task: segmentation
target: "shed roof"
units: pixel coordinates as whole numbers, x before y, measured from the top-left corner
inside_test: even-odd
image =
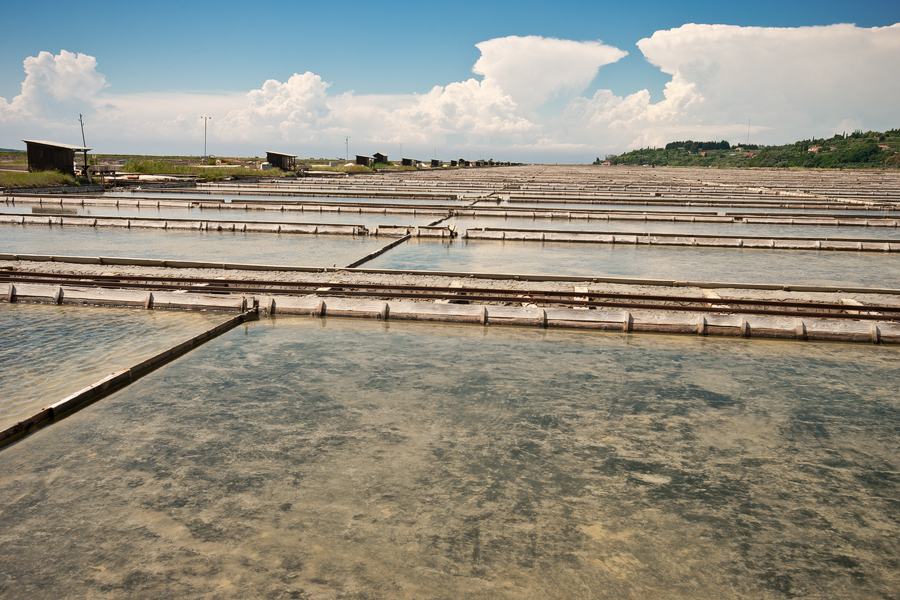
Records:
[[[37,144],[56,147],[78,151],[90,151],[91,148],[60,143],[47,141],[37,140],[28,140],[24,139],[21,141],[28,143]]]
[[[271,154],[283,156],[296,158],[298,156],[285,153],[272,151],[266,151],[267,154]]]

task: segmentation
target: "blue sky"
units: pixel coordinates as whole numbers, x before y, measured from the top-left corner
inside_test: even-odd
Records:
[[[89,115],[98,151],[185,153],[196,147],[196,118],[204,112],[213,114],[212,136],[221,154],[251,152],[265,142],[303,155],[342,155],[343,135],[351,135],[356,151],[370,153],[380,144],[396,155],[403,137],[410,152],[438,145],[445,154],[462,146],[515,160],[593,160],[592,154],[625,150],[629,146],[657,141],[651,129],[656,122],[659,133],[734,136],[745,115],[725,108],[731,100],[698,82],[683,106],[715,105],[716,118],[666,108],[668,121],[597,117],[598,91],[607,90],[625,106],[633,95],[645,89],[649,98],[632,97],[646,108],[664,100],[665,86],[697,59],[675,50],[682,63],[671,62],[670,49],[697,33],[679,30],[689,23],[784,31],[798,50],[786,52],[783,60],[798,69],[818,58],[803,49],[830,42],[829,25],[855,23],[854,37],[841,51],[869,65],[871,30],[900,23],[900,1],[854,2],[623,2],[393,3],[292,3],[256,5],[244,2],[93,3],[83,12],[68,2],[23,3],[4,13],[4,34],[0,39],[0,124],[0,147],[20,147],[20,137],[72,137],[68,113]],[[529,107],[501,87],[486,98],[482,89],[464,100],[441,98],[436,106],[411,107],[438,86],[445,91],[460,82],[510,81],[510,60],[543,54],[546,39],[595,42],[629,54],[618,58],[591,51],[589,58],[576,47],[559,49],[558,60],[567,64],[585,60],[584,68],[541,96],[542,105]],[[792,135],[829,135],[840,123],[875,128],[900,127],[884,120],[890,109],[854,111],[852,98],[843,100],[838,113],[823,105],[821,120],[789,128],[770,115],[790,112],[789,107],[772,106],[760,111],[760,141],[771,143],[793,141]],[[700,35],[708,44],[704,60],[724,49],[716,69],[771,69],[771,65],[746,63],[736,49],[714,37],[720,34],[707,30]],[[62,51],[95,59],[94,67],[83,62],[34,67],[33,91],[23,94],[24,60],[45,53],[58,57]],[[91,92],[81,91],[77,102],[57,97],[51,109],[36,96],[71,86],[79,68],[87,81],[101,77]],[[258,108],[253,115],[240,114],[243,100],[252,90],[294,108]],[[479,74],[472,70],[484,53],[475,45],[497,39],[531,39],[534,55],[520,44],[494,45]],[[460,112],[455,102],[481,102],[487,107],[476,116],[447,125],[445,115]],[[900,32],[879,33],[877,55],[900,60],[893,42]],[[596,124],[596,141],[570,132],[586,130],[572,121],[574,112]],[[317,76],[280,91],[262,90],[268,79],[286,85],[294,74]],[[635,44],[667,30],[677,32],[646,53]],[[139,123],[142,102],[147,103],[145,114],[171,125],[152,136],[150,121]],[[789,29],[817,27],[818,38],[789,37]],[[897,78],[878,61],[868,77]],[[377,106],[381,121],[369,127],[362,113]],[[760,42],[752,36],[743,37],[744,52],[752,52]],[[539,64],[533,74],[537,86],[548,75]],[[168,100],[174,107],[169,119],[161,109]],[[766,97],[778,96],[779,89],[766,89]]]

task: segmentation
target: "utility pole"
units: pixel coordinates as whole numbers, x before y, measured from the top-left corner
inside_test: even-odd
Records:
[[[204,154],[203,158],[206,159],[207,157],[207,121],[212,119],[208,116],[201,116],[202,119],[204,119]]]
[[[83,126],[84,126],[82,114],[79,114],[79,122],[81,126],[81,129],[83,141],[83,147],[86,148],[86,145]],[[86,177],[88,174],[88,166],[87,151],[85,148],[84,153],[84,171]]]
[[[345,140],[346,158],[349,162],[349,142],[350,136],[345,136]]]

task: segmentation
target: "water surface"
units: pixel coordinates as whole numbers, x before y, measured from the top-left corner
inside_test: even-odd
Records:
[[[68,419],[0,452],[0,597],[15,599],[74,597],[111,598],[637,598],[886,598],[900,586],[899,438],[900,365],[895,347],[412,324],[280,318],[235,330]]]
[[[878,287],[900,288],[900,253],[749,249],[578,243],[475,240],[456,240],[449,242],[421,239],[412,239],[366,263],[364,268],[560,275],[627,277],[690,281],[701,281]]]
[[[82,307],[0,303],[0,430],[118,370],[129,367],[211,328],[227,319],[228,315],[222,313]]]
[[[198,261],[322,267],[345,266],[387,244],[386,240],[367,236],[254,233],[176,230],[75,227],[54,227],[34,225],[0,225],[0,252],[19,254],[37,254],[122,257]]]

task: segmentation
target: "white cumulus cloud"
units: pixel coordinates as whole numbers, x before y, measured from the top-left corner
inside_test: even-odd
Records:
[[[845,120],[861,122],[872,128],[896,126],[896,99],[900,89],[900,79],[894,75],[900,58],[900,24],[877,28],[862,28],[849,24],[792,28],[750,27],[688,24],[675,29],[657,32],[637,43],[647,60],[678,81],[691,83],[701,99],[681,115],[680,119],[694,119],[706,125],[747,123],[748,119],[777,133],[780,139],[829,134]]]
[[[445,158],[452,152],[472,151],[515,160],[582,160],[635,147],[658,146],[677,139],[744,141],[750,118],[752,142],[781,143],[860,128],[881,130],[897,127],[896,97],[900,97],[900,78],[893,76],[900,58],[900,24],[868,29],[845,24],[816,27],[774,28],[690,24],[656,33],[636,43],[644,58],[670,77],[662,100],[653,103],[646,88],[620,96],[605,88],[583,95],[604,67],[619,60],[628,53],[597,41],[577,41],[529,36],[496,38],[476,44],[482,54],[471,70],[480,77],[439,85],[424,93],[379,95],[348,93],[330,95],[329,83],[313,72],[296,73],[285,81],[269,80],[250,92],[169,92],[111,94],[93,56],[63,51],[56,55],[46,52],[26,59],[22,92],[10,101],[0,98],[1,146],[17,145],[14,138],[39,137],[79,143],[77,115],[85,112],[89,145],[102,152],[200,153],[203,141],[203,114],[213,117],[208,133],[211,153],[257,154],[267,149],[325,156],[343,154],[344,136],[351,135],[354,151],[368,154],[380,150],[392,154],[396,144],[404,143],[404,152],[416,156],[437,147]]]
[[[261,88],[250,92],[246,95],[247,103],[245,107],[233,109],[226,115],[219,126],[224,139],[231,141],[238,140],[252,140],[266,134],[270,140],[274,136],[284,142],[294,142],[309,138],[312,130],[328,116],[327,89],[330,84],[323,81],[320,76],[309,72],[295,74],[283,83],[271,79],[266,81]]]
[[[531,110],[540,106],[555,95],[566,93],[579,93],[586,88],[602,66],[616,62],[628,54],[624,51],[597,41],[582,42],[535,36],[510,36],[489,40],[475,45],[483,53],[473,67],[473,72],[484,76],[485,83],[496,87],[512,98],[521,109]]]
[[[21,93],[8,102],[0,97],[0,115],[6,118],[15,117],[21,118],[26,117],[51,119],[93,110],[97,95],[106,85],[105,77],[96,70],[97,62],[94,57],[62,50],[57,56],[44,50],[35,57],[27,57],[24,61],[25,79],[21,87]]]

